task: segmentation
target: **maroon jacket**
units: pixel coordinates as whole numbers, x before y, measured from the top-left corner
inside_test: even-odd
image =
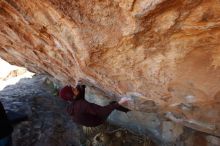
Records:
[[[90,127],[94,127],[99,125],[103,123],[114,109],[116,109],[120,107],[120,106],[116,101],[115,103],[104,106],[100,106],[93,103],[91,103],[85,100],[84,95],[85,97],[85,86],[83,85],[78,85],[77,87],[80,92],[79,93],[75,100],[74,99],[70,105],[69,105],[67,109],[68,113],[72,116],[74,122],[78,123],[78,124]]]

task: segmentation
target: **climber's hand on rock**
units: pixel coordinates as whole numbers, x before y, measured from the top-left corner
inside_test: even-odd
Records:
[[[131,99],[127,97],[122,97],[118,103],[121,105],[124,105],[128,103]]]

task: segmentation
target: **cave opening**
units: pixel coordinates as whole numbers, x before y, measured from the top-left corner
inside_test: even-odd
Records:
[[[31,77],[35,74],[31,72],[26,69],[27,68],[16,66],[17,65],[12,65],[6,61],[0,58],[0,69],[1,67],[0,74],[0,91],[4,89],[6,86],[13,85],[17,83],[23,78],[33,78]]]

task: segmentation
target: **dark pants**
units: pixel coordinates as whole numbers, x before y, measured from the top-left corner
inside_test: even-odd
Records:
[[[11,135],[6,137],[5,137],[1,139],[0,140],[0,146],[12,146],[12,140]]]

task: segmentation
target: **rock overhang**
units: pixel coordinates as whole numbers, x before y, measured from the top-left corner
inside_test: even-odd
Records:
[[[88,1],[84,0],[78,1],[67,0],[67,1],[50,0],[44,1],[40,0],[34,1],[16,0],[2,0],[0,3],[0,56],[4,59],[13,64],[23,66],[34,72],[41,73],[47,73],[53,76],[62,82],[75,85],[79,80],[84,83],[92,85],[104,91],[107,95],[116,97],[127,96],[131,97],[136,103],[129,106],[135,110],[147,112],[151,111],[168,112],[167,117],[175,121],[195,129],[214,134],[219,136],[219,102],[220,80],[219,71],[220,34],[219,27],[220,6],[218,0],[204,1],[193,1],[181,0],[175,1],[159,0],[155,1],[151,0],[136,1],[132,0],[127,1],[121,0],[110,1],[108,0],[101,1],[97,0]]]

